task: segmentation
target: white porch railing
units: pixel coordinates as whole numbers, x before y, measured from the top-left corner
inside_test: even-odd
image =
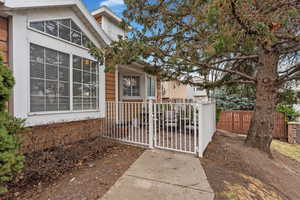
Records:
[[[205,149],[211,140],[216,129],[215,102],[198,103],[176,103],[130,102],[106,102],[106,120],[105,137],[107,137],[128,143],[142,145],[151,148],[158,148],[196,154],[202,156]]]

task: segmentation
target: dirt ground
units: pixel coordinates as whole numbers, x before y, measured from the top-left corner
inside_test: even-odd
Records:
[[[243,144],[245,137],[230,133],[224,133],[218,132],[215,136],[212,143],[209,145],[201,162],[204,167],[210,183],[216,195],[216,200],[223,200],[227,199],[232,200],[287,200],[300,200],[300,163],[276,151],[276,148],[273,148],[273,155],[274,159],[271,159],[266,155],[254,149],[245,147]]]
[[[101,197],[117,180],[142,153],[144,149],[117,143],[112,141],[101,138],[95,138],[93,139],[79,142],[68,146],[52,148],[45,151],[31,154],[26,156],[26,165],[25,169],[14,182],[10,183],[9,190],[10,192],[4,196],[0,197],[1,200],[90,200],[95,200]]]

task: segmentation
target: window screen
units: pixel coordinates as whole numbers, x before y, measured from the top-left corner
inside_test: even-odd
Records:
[[[58,111],[63,111],[70,110],[70,93],[69,87],[70,83],[69,76],[70,70],[69,55],[61,52],[46,48],[34,44],[30,44],[30,111],[33,112]]]
[[[147,77],[147,91],[148,97],[154,97],[156,96],[155,92],[156,94],[156,89],[155,78],[151,77]]]
[[[73,56],[73,109],[76,110],[93,110],[98,109],[99,105],[98,104],[99,95],[98,91],[99,77],[98,65],[97,62],[76,56]]]
[[[140,77],[138,76],[124,76],[123,79],[123,94],[124,96],[135,97],[140,96]]]

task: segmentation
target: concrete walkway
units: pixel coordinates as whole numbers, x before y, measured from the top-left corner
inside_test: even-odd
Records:
[[[140,157],[110,189],[101,200],[213,200],[214,196],[213,192],[207,180],[206,176],[198,158],[192,155],[191,155],[159,150],[146,150]]]

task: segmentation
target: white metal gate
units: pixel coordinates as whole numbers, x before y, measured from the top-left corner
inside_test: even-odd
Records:
[[[157,148],[197,154],[201,157],[207,145],[210,141],[215,131],[215,105],[213,102],[199,103],[164,103],[142,102],[107,102],[106,107],[105,136],[114,139],[133,144],[143,145],[152,148]]]

